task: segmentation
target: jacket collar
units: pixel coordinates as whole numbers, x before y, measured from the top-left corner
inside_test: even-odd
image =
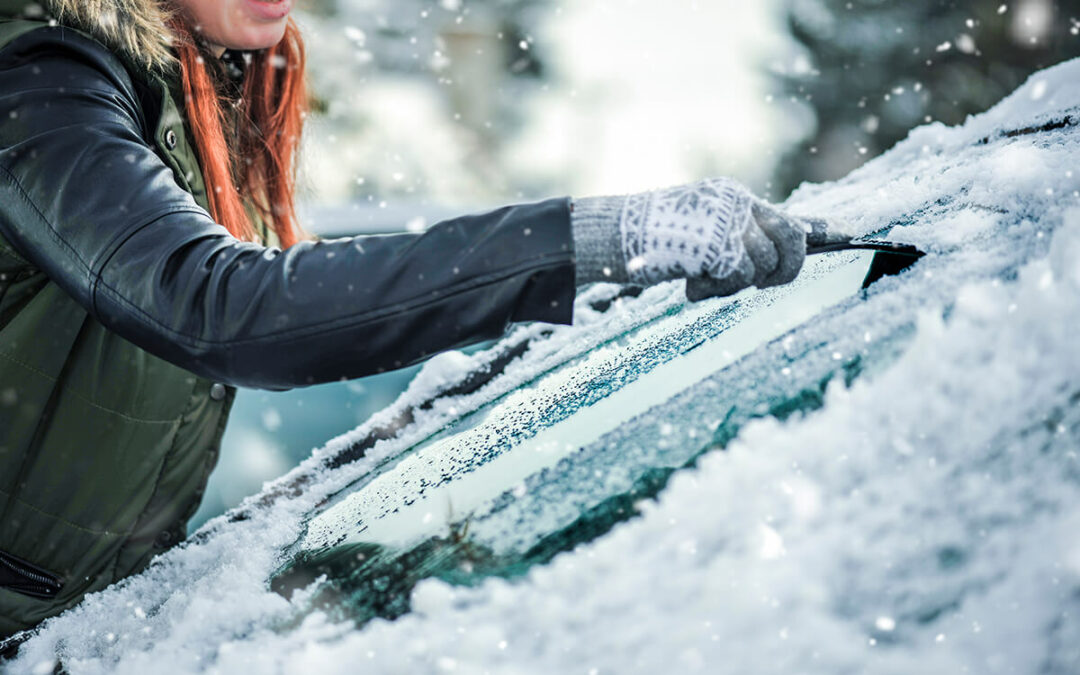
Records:
[[[166,25],[171,13],[161,0],[0,0],[0,18],[55,18],[59,23],[87,33],[130,62],[138,64],[154,72],[167,72],[175,66],[175,56],[171,50],[174,36]]]

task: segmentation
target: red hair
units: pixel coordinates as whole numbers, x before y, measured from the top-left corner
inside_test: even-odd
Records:
[[[221,92],[221,73],[215,78],[208,66],[209,54],[200,49],[189,27],[181,18],[173,18],[171,27],[177,38],[175,46],[179,59],[187,118],[206,184],[211,215],[236,238],[247,241],[259,241],[259,236],[245,206],[254,210],[277,235],[284,249],[308,237],[298,223],[295,208],[296,160],[308,104],[305,69],[305,50],[298,28],[293,20],[289,20],[283,39],[273,47],[244,55],[247,62],[239,103],[230,102]],[[239,115],[234,137],[226,138],[225,130],[233,115]]]

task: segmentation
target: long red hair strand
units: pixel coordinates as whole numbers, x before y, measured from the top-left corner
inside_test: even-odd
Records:
[[[259,237],[245,204],[272,228],[284,249],[308,237],[297,221],[295,205],[297,158],[304,120],[309,108],[305,71],[306,58],[303,42],[295,22],[290,18],[282,41],[271,48],[249,53],[242,88],[239,132],[236,138],[226,138],[225,130],[231,104],[220,95],[204,55],[187,24],[177,16],[172,22],[184,93],[187,118],[206,184],[211,215],[235,237],[245,241],[258,241]]]

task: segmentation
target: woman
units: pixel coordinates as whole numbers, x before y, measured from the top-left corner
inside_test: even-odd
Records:
[[[305,106],[303,44],[289,16],[292,1],[232,0],[0,0],[0,637],[12,634],[77,603],[81,597],[143,568],[154,554],[181,540],[214,463],[236,385],[281,389],[365,375],[414,363],[439,351],[498,336],[514,320],[570,323],[576,286],[600,280],[646,284],[687,277],[691,299],[791,281],[803,262],[807,225],[773,210],[734,183],[719,178],[642,194],[581,199],[556,198],[443,221],[423,233],[317,241],[302,234],[293,210],[294,162]]]

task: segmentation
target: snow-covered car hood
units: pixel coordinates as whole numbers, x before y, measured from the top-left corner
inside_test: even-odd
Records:
[[[43,627],[22,648],[13,669],[50,671],[58,658],[69,672],[538,672],[1076,672],[1080,667],[1080,321],[1080,60],[1039,73],[996,108],[954,129],[933,123],[838,183],[803,186],[786,205],[794,211],[845,219],[853,230],[915,244],[930,254],[905,272],[860,290],[851,253],[821,258],[791,287],[686,306],[678,283],[615,300],[615,287],[596,287],[579,297],[575,327],[521,326],[486,353],[437,357],[394,405],[326,447],[233,513],[209,522],[186,545],[159,556],[146,572],[93,596]],[[461,491],[504,455],[522,457]],[[393,606],[373,606],[369,599],[397,585]],[[755,315],[772,317],[750,330]]]

